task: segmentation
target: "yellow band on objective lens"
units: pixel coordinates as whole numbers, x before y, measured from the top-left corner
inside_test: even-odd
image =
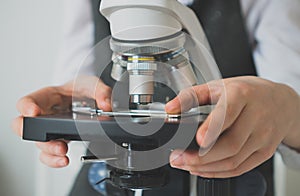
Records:
[[[153,61],[154,59],[154,57],[128,57],[128,60],[131,61]]]

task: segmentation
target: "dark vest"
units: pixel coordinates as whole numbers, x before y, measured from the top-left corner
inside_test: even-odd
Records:
[[[256,75],[256,72],[252,56],[252,52],[245,29],[240,7],[239,0],[196,0],[190,7],[196,14],[203,27],[211,47],[212,51],[222,75],[224,78],[229,77],[247,75]],[[242,176],[230,179],[235,187],[239,187],[240,191],[233,191],[232,195],[243,196],[254,196],[256,195],[247,192],[243,182],[252,177],[257,178],[256,173],[259,173],[263,175],[267,186],[267,196],[273,196],[273,160],[272,158],[251,172]],[[168,195],[182,196],[189,195],[184,193],[180,194],[177,191],[182,191],[187,193],[189,188],[189,175],[186,171],[181,171],[170,168],[171,174],[171,179],[179,179],[179,181],[171,182],[168,186],[161,190],[145,191],[143,195],[153,195],[157,196]],[[95,25],[95,44],[110,35],[109,24],[105,18],[99,13],[100,0],[90,0],[92,3],[92,9]],[[81,171],[70,195],[97,195],[89,186],[84,175],[80,175],[88,170],[86,165]],[[120,189],[120,193],[116,193],[112,195],[130,195],[130,193],[126,193]],[[259,181],[258,178],[253,180]],[[176,190],[176,187],[180,189],[181,190]]]

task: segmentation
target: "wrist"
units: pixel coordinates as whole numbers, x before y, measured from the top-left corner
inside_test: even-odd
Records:
[[[289,102],[294,105],[292,105],[290,121],[291,122],[286,124],[289,125],[290,123],[290,126],[287,126],[288,132],[286,136],[283,140],[282,143],[287,146],[299,152],[300,152],[300,119],[297,118],[300,117],[300,96],[294,90],[289,87],[289,94],[290,100]]]

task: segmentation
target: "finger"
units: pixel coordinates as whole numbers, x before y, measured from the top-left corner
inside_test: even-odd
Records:
[[[197,86],[182,90],[175,98],[166,104],[165,109],[167,113],[180,113],[186,111],[187,111],[193,107],[194,107],[200,104],[200,102],[204,102],[205,101],[198,100],[197,93],[201,94],[202,93],[203,95],[207,93],[208,93],[208,89],[207,85],[202,85],[204,86]]]
[[[263,150],[257,151],[255,152],[243,162],[240,166],[235,169],[229,171],[219,172],[202,172],[192,171],[191,173],[192,175],[196,175],[208,178],[226,178],[239,176],[253,169],[267,160],[272,157],[275,151],[276,150],[265,149]]]
[[[235,125],[232,125],[232,131],[228,131],[217,140],[222,131],[226,129],[237,119],[244,107],[245,103],[244,104],[242,100],[240,103],[235,103],[236,97],[235,93],[228,93],[228,101],[226,101],[226,97],[222,96],[214,109],[205,121],[200,127],[197,133],[196,138],[199,145],[201,146],[197,156],[194,151],[191,155],[191,153],[184,153],[184,156],[181,157],[186,165],[197,165],[212,162],[226,158],[232,156],[238,152],[246,141],[249,136],[250,131],[241,134],[241,130],[245,129],[244,125],[249,126],[247,123],[251,123],[252,121],[248,119],[246,114],[242,115]],[[199,157],[199,155],[204,156],[201,160]],[[227,118],[224,123],[225,114]]]
[[[252,115],[249,115],[248,108],[244,108],[243,110],[230,128],[226,129],[222,134],[216,141],[209,151],[202,157],[202,163],[206,164],[228,158],[234,156],[239,153],[249,139],[251,133],[253,133],[256,121],[256,116]],[[204,154],[203,153],[200,148],[200,155]],[[255,149],[260,146],[261,145],[256,145]],[[260,138],[256,138],[257,141],[260,141]]]
[[[199,155],[198,154],[197,150],[188,150],[184,151],[180,150],[174,150],[171,154],[169,160],[170,163],[172,167],[182,169],[186,170],[185,169],[191,165],[199,165],[201,164]]]
[[[13,120],[11,126],[12,130],[19,136],[22,137],[23,133],[23,118],[24,117],[20,116],[14,119]]]
[[[96,87],[95,98],[97,105],[99,108],[105,111],[111,111],[111,95],[112,91],[110,87],[106,85],[102,82],[99,80],[98,79],[98,83]]]
[[[40,157],[40,161],[46,165],[50,166],[48,167],[58,168],[67,166],[69,163],[69,158],[66,156],[57,156],[45,153],[46,152],[41,152]]]
[[[229,131],[231,132],[227,132],[218,139],[208,152],[204,155],[203,151],[200,150],[200,152],[201,160],[202,164],[207,164],[222,160],[237,155],[241,150],[247,141],[248,135],[238,135],[241,134],[239,131]]]
[[[180,92],[177,97],[176,97],[172,100],[166,104],[165,109],[167,113],[178,113],[182,112],[187,111],[193,107],[203,104],[211,102],[209,100],[210,95],[208,86],[209,85],[205,84],[203,85],[196,86],[180,91]]]
[[[24,116],[36,116],[41,114],[41,110],[39,106],[38,106],[33,98],[26,96],[22,98],[17,102],[17,108],[20,113]]]
[[[64,96],[64,93],[61,87],[45,87],[31,94],[20,99],[17,104],[17,108],[22,115],[27,116],[35,116],[43,114],[49,114],[54,113],[58,111],[69,109],[69,108],[71,101],[71,97]]]
[[[193,107],[197,107],[196,106],[209,104],[216,103],[224,90],[225,90],[224,85],[222,80],[216,80],[218,81],[213,81],[206,84],[194,86],[190,88],[185,89],[181,91],[180,92],[177,97],[176,97],[172,100],[166,104],[165,109],[167,113],[178,113],[189,110]]]
[[[33,99],[36,104],[41,107],[42,113],[43,114],[49,114],[56,113],[60,111],[70,110],[71,100],[71,96],[67,95],[64,95],[63,89],[59,87],[47,87],[33,93],[29,96],[28,97]]]
[[[47,154],[57,156],[65,156],[68,150],[68,146],[66,142],[59,140],[51,140],[53,141],[45,142],[36,142],[37,147],[42,151]]]
[[[90,98],[96,100],[97,106],[101,109],[105,111],[111,111],[111,88],[103,83],[98,77],[92,76],[79,76],[75,81],[67,83],[62,87],[65,88],[65,91],[68,91],[73,88],[73,93],[71,93],[73,97],[85,97]],[[69,91],[68,96],[70,93]]]
[[[225,93],[219,98],[218,102],[215,107],[212,111],[207,118],[199,128],[196,135],[196,139],[198,143],[203,149],[199,152],[202,156],[203,155],[208,152],[222,132],[230,127],[234,123],[241,113],[246,106],[247,100],[240,94],[239,89],[228,87]]]
[[[235,155],[228,158],[222,159],[221,160],[209,163],[206,163],[206,160],[202,159],[201,160],[202,165],[190,165],[189,170],[189,171],[204,172],[222,172],[229,171],[233,170],[237,168],[248,158],[261,147],[261,142],[254,137],[250,137],[240,151]]]

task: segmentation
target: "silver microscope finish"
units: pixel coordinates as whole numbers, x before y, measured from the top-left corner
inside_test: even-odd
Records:
[[[195,40],[201,43],[210,51],[207,39],[202,28],[193,11],[175,0],[132,0],[128,1],[120,0],[101,0],[100,12],[110,23],[112,38],[110,46],[113,52],[113,66],[111,75],[115,80],[119,81],[123,73],[127,70],[129,74],[129,85],[130,103],[137,104],[147,104],[152,102],[154,93],[153,83],[160,78],[156,79],[156,73],[166,70],[164,73],[169,73],[169,81],[174,87],[173,91],[177,93],[184,88],[197,84],[196,77],[190,63],[188,55],[184,48],[185,36],[181,33],[184,28]]]
[[[113,57],[113,65],[111,75],[116,81],[120,81],[124,73],[128,70],[129,76],[129,85],[130,103],[137,104],[145,104],[152,103],[154,91],[154,82],[161,82],[168,86],[172,86],[172,90],[176,93],[183,89],[197,84],[197,79],[190,63],[189,57],[186,50],[184,48],[185,38],[185,34],[180,32],[171,36],[153,40],[134,42],[125,42],[118,40],[112,38],[110,44],[111,48],[114,52]]]

